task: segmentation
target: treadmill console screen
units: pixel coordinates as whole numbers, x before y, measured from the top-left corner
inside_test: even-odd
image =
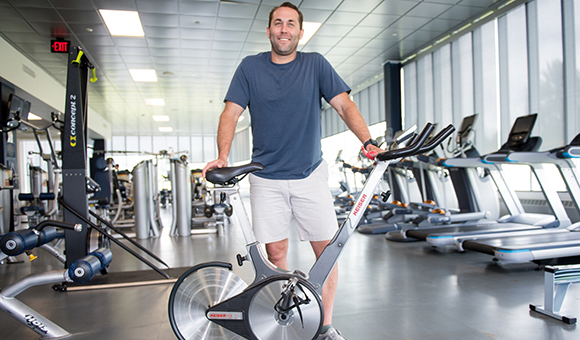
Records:
[[[465,144],[466,140],[464,140],[468,137],[469,133],[472,129],[474,124],[477,117],[477,113],[473,115],[469,116],[463,118],[461,126],[457,133],[457,141],[455,142]]]
[[[18,125],[18,120],[28,120],[28,114],[31,106],[30,102],[23,99],[13,94],[10,94],[8,104],[8,110],[2,116],[2,120],[6,127],[14,127]]]
[[[512,128],[510,132],[508,143],[521,144],[525,143],[530,136],[536,120],[537,118],[537,114],[533,114],[526,116],[518,117]]]

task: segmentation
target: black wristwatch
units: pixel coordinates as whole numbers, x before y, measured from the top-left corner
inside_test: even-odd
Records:
[[[366,151],[367,150],[366,147],[370,144],[371,144],[378,147],[378,145],[377,141],[371,138],[372,139],[367,140],[363,145],[363,147]]]

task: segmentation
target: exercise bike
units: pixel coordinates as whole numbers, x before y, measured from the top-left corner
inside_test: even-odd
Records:
[[[229,197],[247,243],[247,256],[237,255],[237,261],[240,266],[246,261],[251,261],[255,274],[253,282],[249,285],[232,272],[232,263],[210,262],[195,266],[182,275],[175,284],[169,297],[169,317],[173,331],[179,339],[241,339],[264,340],[285,339],[300,340],[317,338],[322,325],[324,312],[321,297],[322,288],[346,244],[359,222],[387,168],[393,160],[429,151],[436,147],[456,129],[450,124],[426,144],[427,139],[434,129],[433,124],[428,123],[423,130],[408,147],[375,154],[366,152],[366,156],[377,161],[347,218],[342,224],[331,241],[314,264],[307,275],[299,271],[290,272],[277,268],[266,259],[253,233],[250,222],[240,196],[238,182],[250,173],[264,168],[261,164],[253,163],[241,166],[209,170],[206,175],[207,180],[219,186]]]

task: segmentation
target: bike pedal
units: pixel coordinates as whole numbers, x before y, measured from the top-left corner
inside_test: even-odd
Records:
[[[248,257],[248,255],[244,256],[243,256],[239,254],[236,255],[237,262],[240,267],[243,266],[243,262],[247,260],[249,260]]]

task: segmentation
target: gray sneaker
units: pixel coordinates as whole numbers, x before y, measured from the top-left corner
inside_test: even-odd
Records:
[[[334,328],[330,328],[327,332],[324,333],[319,335],[317,339],[320,340],[347,340],[346,338],[342,336],[340,332]]]

